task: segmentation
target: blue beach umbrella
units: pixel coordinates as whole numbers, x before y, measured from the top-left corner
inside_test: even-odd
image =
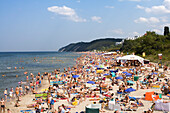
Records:
[[[150,75],[156,74],[157,75],[159,73],[154,72]]]
[[[95,82],[93,81],[88,81],[87,83],[91,84],[95,84]]]
[[[110,70],[111,74],[112,72],[117,73],[118,72],[118,68],[117,70]]]
[[[121,72],[125,74],[129,72]]]
[[[78,76],[80,75],[74,75],[71,77],[76,78],[80,77]]]
[[[120,77],[116,77],[116,79],[123,79],[123,77],[119,76]]]
[[[97,65],[95,66],[93,67],[100,67]]]
[[[128,93],[131,92],[136,91],[136,90],[132,88],[129,88],[124,91]]]
[[[109,76],[111,74],[103,74],[103,76]]]
[[[132,77],[132,75],[133,74],[129,73],[124,74],[128,77]]]
[[[127,83],[132,84],[134,84],[134,82],[130,80],[128,81],[127,82]]]

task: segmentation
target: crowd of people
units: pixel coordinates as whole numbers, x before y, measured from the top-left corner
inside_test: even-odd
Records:
[[[109,109],[109,102],[113,101],[120,106],[118,110],[114,109],[115,113],[119,113],[121,111],[136,111],[140,107],[144,107],[142,98],[136,98],[129,95],[131,91],[127,91],[130,87],[134,91],[145,89],[151,89],[155,86],[159,86],[161,91],[162,91],[162,95],[166,95],[170,93],[170,78],[167,77],[169,68],[163,72],[159,72],[157,64],[152,63],[148,64],[142,64],[135,66],[127,65],[123,65],[127,63],[126,61],[122,66],[118,66],[118,62],[116,58],[121,56],[120,54],[107,56],[101,53],[87,53],[89,54],[84,54],[76,60],[76,65],[66,68],[61,73],[60,69],[56,69],[52,72],[38,73],[37,75],[25,73],[26,78],[26,82],[21,81],[14,91],[12,87],[9,91],[7,88],[4,92],[4,99],[2,98],[0,102],[1,104],[1,111],[5,111],[5,103],[9,97],[10,101],[15,100],[15,107],[19,107],[23,96],[29,94],[34,94],[35,98],[31,104],[27,105],[27,108],[32,108],[38,113],[49,111],[56,113],[71,113],[72,109],[76,109],[76,107],[84,102],[89,101],[94,102],[91,104],[101,104],[100,112],[104,112]],[[42,90],[37,90],[42,88],[42,83],[46,80],[48,80],[49,87]],[[151,113],[154,109],[154,101],[152,106],[148,106],[149,110],[144,112]],[[126,73],[130,73],[127,77]],[[158,95],[156,91],[154,95]],[[82,113],[83,113],[84,109],[81,109]],[[64,101],[64,104],[59,103]],[[10,109],[7,110],[10,113]]]

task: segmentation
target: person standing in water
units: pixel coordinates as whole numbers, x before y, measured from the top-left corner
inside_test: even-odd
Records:
[[[5,102],[7,99],[7,87],[4,92]]]
[[[5,113],[5,102],[3,98],[1,98],[0,105],[1,106],[0,113],[2,113],[3,110],[3,113]]]
[[[18,85],[15,89],[16,97],[20,96],[19,95],[19,90]]]

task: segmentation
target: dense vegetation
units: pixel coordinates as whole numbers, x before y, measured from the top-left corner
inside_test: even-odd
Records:
[[[133,52],[138,55],[142,55],[143,52],[147,53],[146,54],[146,58],[150,59],[152,61],[156,61],[154,60],[158,59],[158,54],[161,53],[163,54],[163,60],[170,61],[170,34],[163,36],[165,35],[159,35],[154,32],[147,32],[145,35],[135,40],[125,40],[121,48],[120,49],[121,51],[126,52],[132,53]]]
[[[165,62],[167,63],[165,64],[170,64],[170,38],[169,27],[165,27],[164,30],[164,35],[159,35],[154,32],[146,32],[146,34],[135,40],[124,40],[124,41],[123,45],[119,45],[115,46],[116,41],[117,42],[121,42],[123,40],[121,39],[108,38],[104,39],[98,39],[91,42],[85,42],[73,43],[59,49],[60,53],[62,51],[67,51],[65,52],[72,51],[76,52],[85,51],[99,50],[102,51],[114,51],[119,50],[125,53],[126,54],[130,54],[134,52],[137,55],[142,56],[142,54],[144,51],[146,55],[145,58],[155,62],[157,62],[159,61],[158,56],[159,53],[162,53],[163,57],[162,61]]]
[[[72,51],[73,52],[90,51],[95,50],[106,50],[110,48],[114,48],[115,47],[115,43],[117,42],[121,42],[123,40],[121,39],[107,38],[105,39],[99,39],[89,42],[83,42],[73,43],[59,49],[60,52],[64,52],[62,51],[68,52]]]

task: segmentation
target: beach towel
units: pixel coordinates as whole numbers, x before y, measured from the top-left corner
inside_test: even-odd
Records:
[[[34,111],[30,110],[22,110],[19,112],[26,113],[34,113]]]

